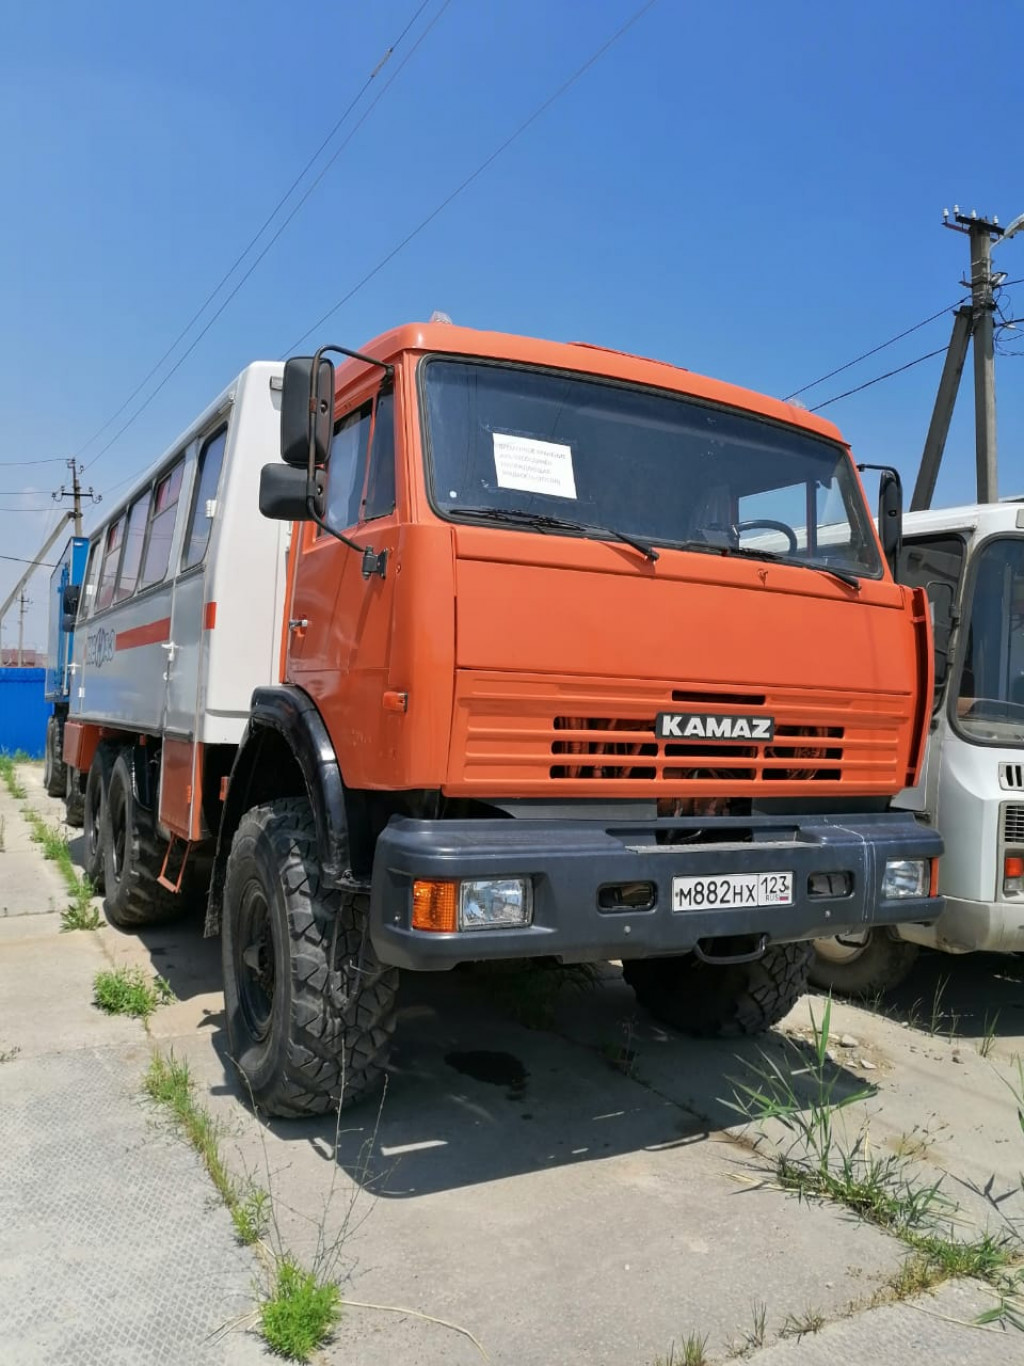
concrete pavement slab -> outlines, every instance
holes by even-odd
[[[11,796],[5,784],[0,784],[0,918],[43,914],[64,908],[68,901],[67,889],[53,865],[43,860],[31,836],[31,828],[22,815],[19,802]]]
[[[1024,1359],[1024,1338],[1016,1330],[977,1326],[973,1321],[993,1305],[993,1295],[982,1285],[971,1282],[951,1282],[911,1303],[887,1305],[829,1324],[816,1334],[788,1338],[745,1358],[750,1366],[851,1366],[888,1366],[893,1363],[939,1363],[943,1366],[1019,1366]]]

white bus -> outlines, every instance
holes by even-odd
[[[817,985],[852,994],[870,994],[896,985],[907,974],[921,945],[950,952],[1024,952],[1024,499],[906,514],[899,580],[904,584],[926,587],[932,607],[935,647],[935,691],[932,727],[920,783],[897,798],[896,805],[916,812],[941,832],[946,846],[940,869],[940,888],[946,910],[933,926],[910,925],[817,941],[812,979]]]

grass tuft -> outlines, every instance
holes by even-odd
[[[314,1351],[328,1340],[340,1319],[342,1310],[340,1291],[336,1283],[319,1281],[313,1272],[304,1269],[287,1253],[277,1260],[273,1279],[266,1297],[259,1308],[262,1334],[270,1347],[281,1356],[294,1361],[307,1362]]]
[[[788,1140],[772,1142],[772,1160],[779,1185],[803,1198],[830,1200],[899,1238],[912,1252],[886,1290],[900,1300],[953,1278],[970,1277],[985,1281],[998,1295],[999,1305],[984,1320],[1024,1327],[1024,1310],[1019,1297],[1024,1285],[1024,1245],[1015,1233],[1000,1239],[987,1233],[970,1242],[952,1236],[959,1206],[941,1192],[942,1178],[926,1184],[916,1178],[910,1154],[902,1145],[897,1153],[879,1154],[872,1151],[865,1123],[850,1141],[843,1126],[843,1110],[872,1094],[864,1088],[843,1095],[837,1089],[840,1073],[827,1058],[832,1010],[829,998],[819,1027],[812,1013],[813,1054],[809,1066],[784,1066],[764,1054],[762,1065],[752,1067],[754,1082],[737,1083],[731,1107],[761,1127],[758,1143],[769,1138],[768,1124],[780,1126]],[[787,1320],[783,1336],[818,1331],[807,1317]],[[935,1017],[940,1013],[941,995],[937,993]],[[1024,1131],[1024,1104],[1019,1118]]]
[[[258,1242],[264,1233],[270,1212],[270,1196],[255,1184],[240,1185],[230,1175],[221,1152],[222,1127],[196,1098],[194,1085],[187,1062],[178,1060],[172,1052],[167,1056],[155,1054],[143,1079],[144,1090],[151,1100],[165,1109],[173,1125],[180,1131],[200,1157],[219,1195],[230,1212],[236,1235],[241,1243],[248,1245]]]
[[[25,757],[19,753],[13,756],[6,753],[0,753],[0,776],[12,797],[20,801],[24,800],[27,795],[26,789],[21,785],[17,775],[16,763]]]
[[[98,929],[105,923],[99,911],[93,904],[94,891],[88,878],[83,877],[73,900],[61,914],[61,932],[69,932],[77,930],[90,931]]]
[[[110,1014],[127,1015],[135,1018],[148,1019],[159,1006],[172,1002],[176,999],[171,988],[164,978],[158,976],[149,982],[140,968],[120,966],[112,970],[104,970],[97,973],[94,982],[94,1005]]]

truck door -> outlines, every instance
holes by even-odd
[[[188,516],[182,548],[179,572],[174,585],[169,639],[163,646],[166,656],[163,720],[162,730],[172,735],[194,737],[196,730],[205,630],[207,552],[216,515],[216,501],[227,436],[227,425],[223,424],[200,442]]]
[[[327,466],[324,521],[360,545],[388,554],[384,572],[363,576],[361,555],[311,524],[303,524],[288,626],[288,674],[317,700],[339,749],[344,737],[365,755],[378,740],[385,718],[382,699],[386,689],[398,534],[396,503],[395,397],[389,388],[343,416],[337,426]],[[357,781],[355,770],[345,772],[349,781]]]

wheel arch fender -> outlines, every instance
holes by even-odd
[[[307,795],[315,818],[318,857],[325,882],[332,886],[344,881],[351,862],[346,790],[329,731],[314,701],[298,687],[284,685],[257,689],[252,696],[250,715],[230,773],[226,797],[222,809],[208,899],[204,932],[208,937],[220,931],[227,861],[234,835],[245,812],[261,802],[278,796]]]

